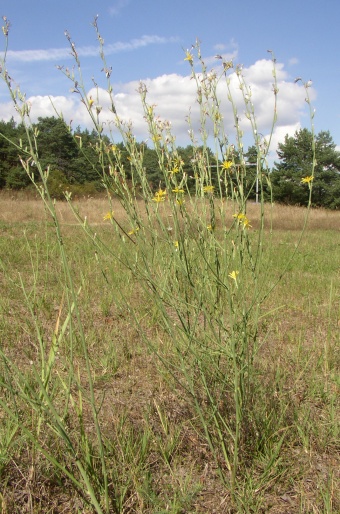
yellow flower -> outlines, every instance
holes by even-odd
[[[176,199],[176,203],[180,206],[184,204],[185,201],[181,199]]]
[[[171,173],[175,174],[179,172],[179,167],[175,166],[170,170],[170,174]]]
[[[175,193],[177,194],[181,194],[184,193],[184,190],[177,187],[171,191]]]
[[[156,197],[152,198],[152,202],[153,201],[157,203],[163,202],[165,201],[165,197],[155,196]]]
[[[177,248],[179,247],[179,242],[177,240],[173,242],[173,243],[176,249]]]
[[[302,177],[301,183],[304,184],[308,184],[312,182],[314,178],[313,176],[307,176],[303,178]]]
[[[159,203],[165,201],[166,190],[159,189],[161,190],[156,191],[153,198],[152,197],[152,201]]]
[[[212,193],[214,190],[214,186],[212,185],[208,185],[203,187],[203,191],[207,193]]]
[[[129,235],[133,235],[137,232],[139,231],[139,227],[136,227],[136,228],[129,231],[128,234]]]
[[[157,190],[154,196],[157,197],[164,197],[166,194],[166,190],[159,189],[158,192]]]
[[[113,212],[111,211],[109,211],[103,218],[104,221],[111,220],[113,217]]]
[[[241,213],[237,213],[239,214],[234,214],[233,217],[241,221],[242,220],[246,217],[245,214]]]
[[[208,227],[206,227],[208,231],[212,231],[213,229],[212,225],[210,224],[208,225],[206,226]]]
[[[227,170],[229,170],[232,166],[233,165],[232,161],[224,161],[222,164],[222,169]]]
[[[190,64],[194,63],[193,62],[193,56],[189,51],[188,49],[186,52],[186,56],[184,60],[187,61],[189,61]]]
[[[233,217],[245,228],[250,228],[252,227],[249,220],[245,214],[243,213],[237,213],[239,214],[234,214]]]
[[[249,220],[246,216],[243,220],[243,227],[246,228],[252,228],[252,225],[251,225]]]
[[[236,270],[232,271],[232,272],[228,274],[228,277],[235,281],[236,286],[237,284],[237,276],[239,275],[239,271],[235,271]]]
[[[94,99],[93,101],[92,96],[90,96],[88,101],[90,109],[93,105],[94,103]]]

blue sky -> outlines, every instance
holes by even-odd
[[[275,132],[274,143],[282,139],[287,132],[291,134],[301,126],[310,127],[302,84],[294,84],[294,79],[299,76],[305,81],[312,80],[311,94],[316,112],[314,121],[316,132],[329,129],[336,144],[340,146],[340,30],[340,0],[327,0],[323,2],[299,0],[244,0],[238,3],[225,0],[102,0],[97,2],[85,0],[1,0],[0,15],[5,15],[11,23],[7,69],[31,101],[33,117],[53,114],[48,97],[52,97],[63,112],[66,120],[73,118],[75,124],[87,125],[88,119],[70,91],[70,84],[55,65],[73,66],[64,32],[68,30],[78,49],[89,94],[92,86],[91,75],[101,84],[101,62],[97,54],[97,43],[91,21],[99,14],[98,24],[105,43],[108,64],[113,67],[112,80],[121,116],[131,119],[138,137],[147,138],[136,91],[140,80],[146,82],[152,103],[159,109],[159,114],[172,122],[180,145],[189,144],[185,119],[189,110],[195,103],[188,63],[184,61],[184,53],[198,38],[201,42],[202,55],[212,67],[219,64],[211,58],[217,53],[233,59],[234,64],[242,64],[248,81],[254,88],[254,104],[258,111],[259,127],[267,136],[272,112],[271,73],[269,49],[275,53],[278,68],[279,98],[278,122]],[[12,114],[8,93],[0,83],[0,119],[6,119]],[[226,111],[226,130],[233,130],[233,124]]]

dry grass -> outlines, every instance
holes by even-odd
[[[0,221],[8,223],[24,223],[32,221],[39,222],[46,218],[44,207],[39,198],[34,199],[24,192],[20,193],[0,192]],[[268,228],[272,227],[275,230],[297,231],[302,229],[307,211],[296,206],[286,206],[275,204],[273,206],[267,205],[265,212]],[[108,202],[105,196],[82,198],[73,202],[82,217],[87,217],[89,224],[103,224],[103,217],[108,211]],[[338,211],[320,209],[311,209],[308,222],[308,230],[340,230],[340,215]],[[56,210],[61,222],[68,224],[77,223],[66,201],[56,201]],[[259,207],[255,203],[248,203],[248,215],[255,229],[257,225]],[[121,220],[125,217],[125,213],[118,201],[112,200],[116,218]],[[229,206],[231,213],[233,207]]]
[[[157,343],[165,355],[174,356],[171,344],[159,323],[155,306],[139,289],[126,282],[123,272],[108,260],[102,262],[98,273],[93,248],[79,233],[74,217],[65,202],[57,202],[56,208],[65,230],[65,240],[76,282],[82,283],[81,310],[93,371],[96,397],[101,406],[101,420],[103,431],[112,447],[112,456],[117,450],[121,464],[117,475],[133,474],[134,484],[120,512],[152,514],[156,512],[234,514],[238,512],[282,514],[290,513],[311,514],[340,512],[339,375],[340,280],[339,255],[340,213],[318,209],[311,212],[307,231],[297,254],[275,292],[263,308],[260,335],[261,346],[256,363],[260,386],[254,396],[257,430],[269,430],[263,418],[270,415],[273,429],[267,439],[264,432],[261,449],[255,453],[249,448],[248,464],[238,478],[244,506],[233,507],[227,489],[221,485],[206,443],[197,429],[195,415],[185,394],[174,379],[148,350],[123,305],[116,302],[112,290],[121,286],[139,309],[145,332]],[[49,341],[57,319],[62,296],[58,250],[54,243],[52,227],[42,229],[45,214],[40,200],[3,195],[0,199],[1,256],[6,272],[0,273],[1,297],[1,316],[0,331],[3,348],[28,375],[39,354],[30,314],[15,283],[19,271],[28,288],[34,283],[27,241],[39,256],[35,312]],[[93,512],[63,477],[50,467],[42,456],[38,456],[22,435],[8,451],[0,441],[0,510],[1,514]],[[266,256],[268,264],[267,280],[277,275],[284,265],[304,222],[305,211],[299,208],[275,205],[272,209],[273,246]],[[113,238],[110,225],[101,221],[109,206],[104,198],[90,198],[76,202],[80,214],[96,225],[108,242]],[[131,461],[123,441],[139,441],[146,428],[150,433],[147,456],[140,474],[132,468],[137,466],[136,456]],[[87,391],[84,360],[79,349],[74,349],[73,364],[83,383],[84,397]],[[60,351],[58,373],[64,377],[68,349],[66,344]],[[249,204],[248,213],[255,230],[258,206]],[[70,434],[77,438],[77,416],[69,421]],[[90,434],[93,430],[90,413],[84,406],[84,418]],[[3,442],[6,426],[6,417],[1,415],[0,426]],[[124,219],[119,206],[114,202],[115,216]],[[286,435],[278,454],[274,455],[282,435]],[[33,413],[23,407],[23,415],[29,420]],[[273,459],[273,464],[267,476],[264,470]],[[56,455],[63,447],[53,442]],[[118,463],[112,458],[112,469]]]

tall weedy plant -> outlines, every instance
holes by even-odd
[[[169,123],[161,120],[148,100],[146,85],[140,84],[140,94],[148,131],[158,158],[162,179],[157,190],[151,190],[143,163],[143,147],[137,144],[131,125],[124,123],[117,112],[110,77],[112,71],[105,60],[104,43],[95,20],[94,25],[99,43],[113,119],[129,155],[130,169],[126,170],[116,145],[106,143],[100,115],[102,111],[99,88],[96,100],[89,99],[81,79],[81,65],[74,45],[68,36],[79,73],[77,77],[65,71],[86,106],[98,134],[98,154],[103,164],[103,181],[109,196],[120,202],[126,213],[127,232],[118,224],[111,207],[107,216],[125,241],[125,251],[119,257],[138,283],[149,293],[157,306],[160,322],[167,332],[176,357],[170,360],[159,354],[160,358],[181,384],[191,398],[210,448],[215,457],[221,477],[234,491],[243,446],[249,437],[249,430],[253,423],[252,405],[255,388],[254,358],[258,347],[259,309],[269,292],[261,287],[261,276],[266,273],[262,263],[262,251],[264,243],[264,189],[270,189],[267,160],[270,141],[259,135],[250,86],[245,83],[241,68],[221,59],[220,72],[207,69],[197,43],[185,56],[197,87],[197,101],[200,107],[200,127],[198,140],[189,116],[189,132],[194,151],[194,177],[189,177],[185,172]],[[232,86],[232,73],[243,95],[245,114],[249,121],[256,150],[255,174],[250,174],[244,153],[243,136]],[[235,134],[231,137],[225,133],[218,89],[223,85],[234,116]],[[255,188],[257,192],[259,226],[255,234],[247,215],[248,192]],[[277,87],[274,55],[273,58],[273,130],[276,120]],[[158,354],[157,345],[148,339],[148,343]],[[139,313],[131,309],[137,323]],[[102,246],[98,238],[95,243]]]
[[[98,136],[96,149],[109,204],[105,219],[111,224],[121,241],[119,249],[109,246],[75,210],[70,195],[65,196],[71,208],[100,255],[107,254],[124,266],[130,281],[143,290],[154,306],[153,320],[162,339],[167,341],[166,350],[150,333],[133,302],[121,291],[115,291],[117,302],[124,304],[145,342],[180,386],[195,413],[192,423],[208,445],[221,479],[237,500],[239,496],[237,479],[253,448],[259,444],[261,420],[255,407],[258,386],[255,362],[259,346],[260,308],[271,291],[262,286],[266,271],[262,256],[264,245],[271,243],[265,231],[265,197],[270,198],[270,178],[267,160],[271,137],[264,139],[258,131],[251,87],[245,81],[242,69],[218,56],[217,70],[207,70],[197,43],[185,55],[195,82],[200,113],[200,126],[198,135],[189,115],[188,120],[189,135],[193,149],[193,176],[187,174],[168,122],[158,118],[155,106],[149,103],[146,86],[141,83],[139,91],[149,137],[157,154],[161,180],[156,190],[149,182],[143,161],[143,145],[137,144],[132,124],[124,122],[117,111],[111,79],[112,69],[106,62],[104,44],[95,18],[94,26],[99,43],[112,119],[127,152],[130,165],[127,169],[113,135],[104,131],[101,91],[98,86],[96,97],[89,97],[83,80],[80,59],[70,35],[66,33],[75,63],[75,71],[60,69],[72,83],[72,88],[86,107]],[[34,399],[40,423],[48,421],[64,440],[69,452],[73,453],[80,475],[71,477],[76,487],[86,489],[97,512],[109,512],[110,497],[105,453],[87,349],[78,307],[78,294],[74,287],[60,227],[47,186],[48,170],[42,169],[39,163],[38,137],[30,120],[30,109],[23,94],[14,86],[5,66],[6,52],[0,74],[8,86],[15,107],[26,127],[28,146],[16,145],[24,166],[53,220],[63,265],[68,314],[62,328],[77,326],[85,359],[91,409],[96,431],[98,458],[101,464],[100,480],[90,461],[84,462],[75,451],[63,420],[56,410],[48,386],[52,374],[55,351],[53,346],[47,358],[45,348],[41,345],[41,370],[35,373],[39,394]],[[252,169],[248,164],[244,150],[240,116],[235,100],[235,83],[242,94],[244,111],[252,132],[256,153]],[[81,386],[72,369],[68,383],[61,383],[68,403],[76,405],[70,387],[76,383],[78,393],[78,415],[82,402]],[[220,98],[230,102],[235,129],[235,134],[226,134]],[[247,209],[250,192],[255,190],[258,209],[257,219],[249,219]],[[275,125],[278,89],[275,68],[275,59],[273,55],[273,129]],[[125,219],[117,219],[114,208],[118,203],[124,209]],[[39,181],[29,172],[32,159],[39,172]],[[9,390],[21,395],[22,388],[11,381]],[[30,432],[30,436],[40,451],[39,434]],[[305,179],[312,194],[313,173]],[[71,474],[50,456],[51,461],[65,473]],[[8,23],[5,19],[4,33],[7,41]],[[34,402],[26,394],[23,401]],[[59,344],[57,329],[54,344]],[[87,439],[81,424],[82,438]],[[278,453],[283,438],[278,443]]]

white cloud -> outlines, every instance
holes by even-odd
[[[28,100],[31,107],[32,118],[36,120],[39,117],[56,116],[56,113],[62,114],[66,122],[70,122],[72,119],[74,113],[79,123],[82,117],[84,123],[85,119],[81,112],[86,110],[81,108],[79,102],[73,97],[57,96],[51,97],[50,96],[38,96],[31,96]]]
[[[278,143],[283,142],[286,135],[292,136],[301,128],[301,124],[297,121],[295,124],[293,123],[289,125],[277,125],[274,129],[272,134],[266,134],[265,139],[269,142],[270,139],[270,148],[269,157],[268,159],[271,166],[277,158],[276,150],[278,147]]]
[[[7,53],[7,60],[10,61],[29,62],[50,61],[60,61],[66,59],[71,58],[71,53],[70,48],[67,47],[63,48],[40,49],[32,50],[21,50],[17,51],[9,50]],[[178,38],[174,37],[167,38],[155,35],[143,35],[142,37],[133,39],[126,42],[118,42],[111,44],[107,44],[105,47],[105,55],[107,56],[123,52],[136,50],[137,49],[151,45],[164,44],[178,42]],[[99,46],[91,46],[76,47],[77,52],[80,57],[97,57],[99,54]]]
[[[143,81],[147,89],[147,101],[149,105],[155,105],[154,111],[161,119],[170,121],[179,145],[190,144],[188,133],[189,126],[186,120],[189,111],[197,138],[199,138],[200,120],[199,106],[196,97],[196,83],[191,77],[177,74],[168,74]],[[278,142],[283,140],[286,134],[292,134],[302,126],[306,113],[305,90],[301,82],[295,83],[289,82],[283,64],[278,63],[276,73],[279,92],[277,106],[278,119],[274,130],[271,149],[274,150]],[[271,60],[260,60],[241,71],[251,90],[250,100],[254,105],[258,133],[267,138],[272,124],[275,103],[274,102],[272,64]],[[138,91],[141,82],[133,81],[127,83],[114,85],[114,101],[118,114],[123,120],[132,122],[134,135],[140,140],[147,140],[149,136]],[[73,120],[72,126],[80,125],[91,129],[90,118],[84,106],[76,95],[51,97],[57,111],[62,112],[66,122]],[[247,144],[252,144],[250,133],[250,124],[245,113],[245,107],[236,72],[230,74],[230,86],[241,127],[244,131]],[[226,84],[223,78],[216,89],[221,102],[221,109],[226,133],[232,142],[235,136],[235,122]],[[42,116],[50,116],[56,114],[48,96],[35,96],[28,99],[31,104],[32,119]],[[103,122],[108,123],[114,119],[109,109],[111,104],[106,90],[98,89],[98,97],[102,110],[100,116]],[[10,103],[0,105],[3,119],[9,119],[11,114]],[[87,93],[97,99],[97,91],[93,89]],[[312,87],[309,92],[313,100],[315,92]]]
[[[219,44],[214,45],[214,50],[218,52],[222,52],[226,49],[226,45],[222,43],[217,43]]]
[[[51,48],[46,50],[42,49],[30,50],[21,50],[17,51],[9,50],[7,53],[7,61],[31,62],[46,61],[65,59],[70,57],[70,48]]]
[[[109,10],[110,15],[115,16],[117,16],[123,8],[124,9],[130,2],[130,0],[117,0],[114,4]]]
[[[233,39],[231,39],[228,44],[218,44],[214,45],[214,49],[217,53],[219,58],[220,58],[224,61],[231,61],[235,62],[238,56],[238,52],[239,48],[237,42]],[[220,65],[221,61],[217,60],[217,55],[212,55],[214,56],[209,56],[203,57],[203,62],[204,60],[205,65],[209,66]]]
[[[288,63],[290,66],[294,66],[298,64],[299,63],[299,59],[295,57],[293,57],[289,59]]]

